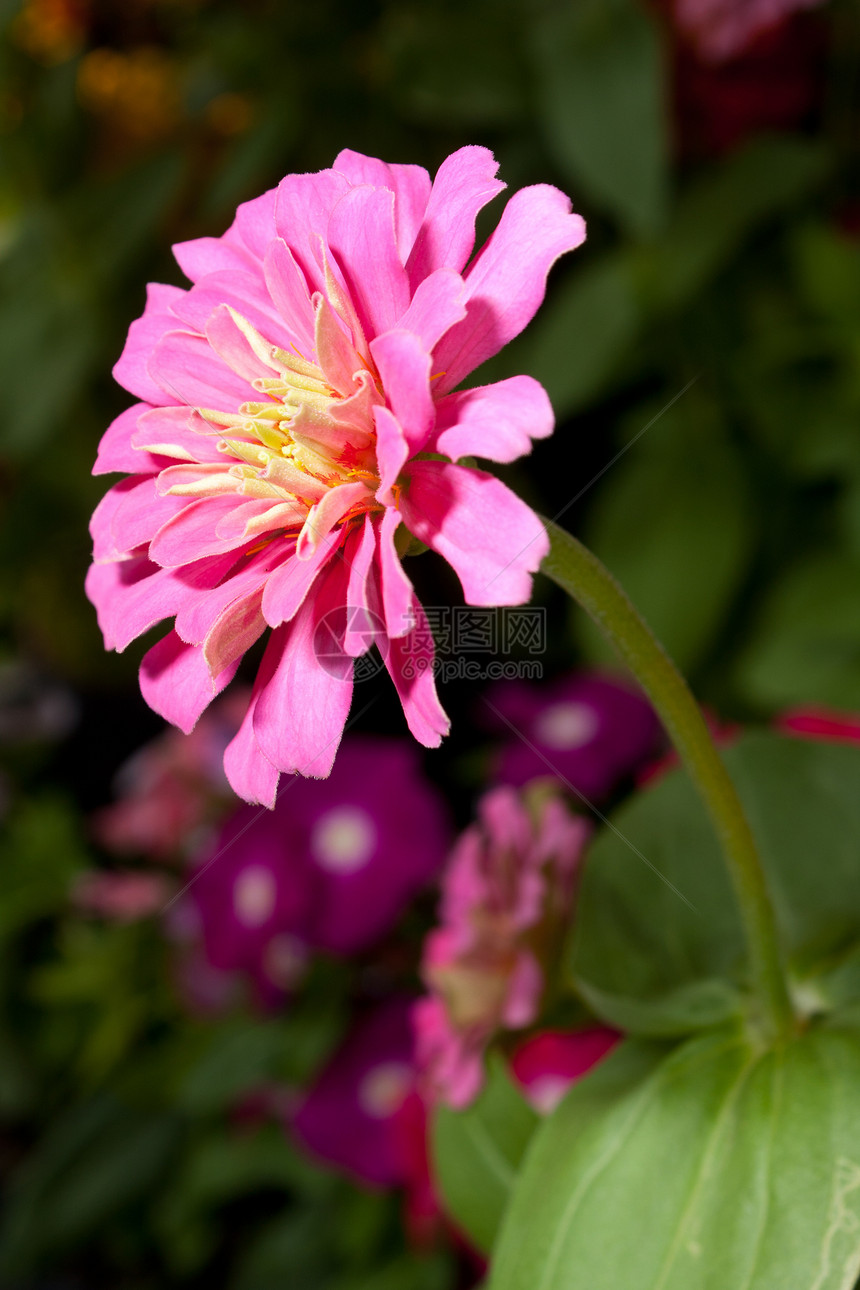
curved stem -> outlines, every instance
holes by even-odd
[[[787,1034],[794,1025],[773,908],[756,845],[739,797],[711,737],[700,710],[685,681],[613,576],[587,548],[553,523],[546,522],[552,546],[541,570],[576,600],[598,624],[633,673],[655,707],[715,826],[738,900],[763,1021],[773,1038]]]

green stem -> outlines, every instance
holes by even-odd
[[[737,792],[721,759],[700,710],[685,681],[625,593],[602,563],[575,538],[549,521],[547,528],[552,545],[541,570],[576,600],[598,624],[633,673],[655,707],[714,823],[734,887],[745,930],[753,978],[764,1024],[773,1039],[788,1034],[794,1024],[773,908],[755,842]]]

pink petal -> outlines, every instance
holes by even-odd
[[[532,439],[541,439],[550,435],[554,427],[554,414],[548,395],[542,386],[529,375],[512,377],[494,384],[446,395],[436,403],[436,431],[431,449],[455,460],[472,455],[499,462],[510,462],[531,451]]]
[[[264,264],[265,280],[272,302],[294,338],[298,349],[306,357],[312,357],[314,350],[314,317],[307,281],[292,252],[283,239],[277,237],[267,249]]]
[[[277,235],[275,227],[275,211],[277,195],[277,189],[273,188],[256,197],[239,205],[231,231],[236,234],[258,263],[264,258],[267,246]]]
[[[145,460],[149,452],[191,462],[223,462],[225,470],[230,463],[217,448],[217,439],[209,433],[202,433],[194,428],[196,414],[190,414],[187,406],[146,409],[138,416],[131,440],[140,457]],[[210,426],[197,416],[196,423],[205,425],[208,432]]]
[[[215,309],[222,305],[229,305],[245,318],[272,343],[288,349],[295,339],[294,331],[284,320],[271,299],[261,271],[256,274],[232,270],[209,275],[198,285],[191,288],[174,310],[182,323],[194,331],[204,334],[207,321]]]
[[[385,660],[387,669],[395,685],[410,732],[425,747],[437,747],[450,728],[450,723],[439,701],[436,690],[433,666],[435,653],[432,634],[421,604],[414,596],[409,612],[416,625],[412,633],[390,641]]]
[[[430,392],[431,358],[418,336],[410,332],[399,330],[389,331],[373,340],[370,345],[371,353],[380,373],[387,402],[404,431],[411,453],[419,452],[426,442],[434,423],[434,407]]]
[[[187,499],[172,499],[186,502],[184,509],[161,526],[150,542],[150,557],[160,565],[171,567],[181,566],[206,557],[225,553],[241,546],[245,540],[244,533],[233,533],[226,537],[218,536],[217,527],[220,518],[231,514],[237,507],[236,495],[223,495],[187,503]]]
[[[107,492],[96,507],[90,522],[90,531],[94,541],[94,561],[99,562],[116,560],[149,541],[158,527],[188,503],[185,498],[159,496],[156,486],[157,476],[152,475],[144,477],[135,476],[122,480]]]
[[[229,461],[220,461],[205,463],[183,461],[171,464],[162,469],[158,477],[156,486],[159,496],[170,494],[183,497],[188,501],[197,497],[228,493],[234,496],[240,496],[241,482],[227,472]]]
[[[413,288],[437,268],[448,267],[460,272],[468,261],[474,246],[476,216],[483,206],[505,188],[505,184],[494,178],[499,166],[489,149],[468,145],[443,160],[435,178],[424,218],[407,263],[410,281]]]
[[[322,481],[315,478],[286,458],[271,456],[259,477],[301,498],[303,502],[320,500],[327,490],[327,485]]]
[[[274,565],[281,557],[279,552],[271,546],[244,562],[236,559],[235,552],[214,558],[209,562],[221,566],[222,572],[220,577],[211,581],[208,587],[199,589],[177,614],[175,628],[181,639],[190,644],[202,644],[218,619],[232,604],[262,588]]]
[[[355,375],[365,367],[346,335],[327,299],[321,292],[314,295],[315,327],[314,347],[316,359],[329,385],[342,396],[353,397],[356,391]]]
[[[537,1016],[544,985],[543,973],[535,957],[529,951],[522,951],[518,954],[516,964],[508,983],[508,994],[504,1004],[501,1019],[506,1028],[521,1029],[531,1024]]]
[[[401,426],[391,411],[385,407],[374,407],[373,412],[376,431],[376,449],[377,465],[380,481],[376,496],[383,505],[392,507],[396,504],[392,489],[410,455],[409,444]]]
[[[366,427],[374,407],[382,405],[382,399],[377,389],[374,379],[367,370],[358,373],[356,379],[357,391],[349,398],[342,399],[336,409],[338,423],[345,423],[357,429]]]
[[[544,299],[547,274],[558,257],[580,245],[586,236],[583,218],[571,212],[570,200],[558,190],[546,185],[536,185],[516,192],[507,204],[498,226],[466,273],[467,317],[448,331],[434,353],[434,366],[446,372],[439,382],[439,394],[452,390],[468,374],[522,331]]]
[[[263,361],[254,350],[227,305],[221,304],[213,311],[206,324],[205,331],[206,338],[214,351],[231,370],[243,380],[250,383],[257,379],[271,379],[276,373],[276,366]]]
[[[351,657],[357,657],[365,653],[379,638],[382,626],[376,610],[376,596],[373,581],[373,562],[376,549],[376,534],[372,519],[368,515],[359,529],[354,529],[348,538],[344,548],[344,559],[349,572],[346,599],[347,617],[343,645],[345,652]]]
[[[335,204],[350,188],[347,178],[331,169],[313,174],[289,175],[282,180],[277,191],[275,218],[277,233],[286,242],[303,272],[311,292],[324,288],[324,279],[316,254],[318,236],[327,229],[330,214]]]
[[[313,598],[303,605],[292,623],[281,660],[274,675],[261,692],[254,714],[254,731],[261,750],[281,772],[323,777],[329,775],[349,711],[352,695],[352,660],[342,653],[336,639],[328,629],[344,606],[346,593],[345,566],[333,565]],[[324,642],[326,653],[321,663],[318,653],[320,639]]]
[[[131,560],[91,565],[86,576],[85,589],[87,596],[96,609],[99,626],[104,637],[106,648],[122,652],[131,641],[164,619],[173,616],[192,593],[174,578],[171,571],[160,570],[143,556]]]
[[[466,317],[465,284],[461,276],[452,269],[438,269],[418,284],[408,308],[398,322],[398,329],[414,332],[419,337],[425,349],[430,353],[445,333],[457,322],[462,321]]]
[[[510,845],[517,855],[524,858],[528,856],[532,846],[534,831],[532,819],[519,794],[509,786],[503,785],[492,789],[481,798],[479,805],[480,824],[490,844],[500,852]]]
[[[259,586],[246,594],[231,602],[221,613],[212,625],[203,645],[203,655],[212,676],[218,676],[231,665],[237,665],[248,649],[253,646],[266,629],[267,625],[260,610],[263,586]]]
[[[329,488],[311,508],[297,541],[296,555],[299,560],[309,560],[322,540],[327,537],[334,527],[347,513],[353,506],[369,499],[369,489],[363,481],[353,483],[346,483]]]
[[[391,192],[360,186],[345,194],[333,209],[328,226],[328,243],[344,275],[349,292],[366,336],[370,337],[392,328],[408,307],[410,300],[409,283],[397,250],[394,226],[394,197]]]
[[[346,176],[354,186],[369,185],[376,188],[387,188],[395,193],[395,213],[397,244],[401,259],[405,262],[422,222],[431,190],[430,176],[424,168],[416,165],[392,164],[346,149],[336,157],[333,168]]]
[[[367,339],[364,328],[353,301],[342,270],[323,239],[317,238],[317,251],[319,260],[323,270],[325,285],[324,293],[336,315],[341,319],[357,351],[363,353],[367,352]]]
[[[387,633],[390,639],[402,637],[413,630],[414,624],[412,610],[415,599],[412,585],[403,569],[394,544],[394,536],[402,517],[394,508],[388,508],[378,523],[378,542],[382,588],[382,600]]]
[[[407,469],[408,482],[401,499],[401,515],[411,533],[447,559],[460,577],[467,603],[475,605],[512,605],[525,603],[531,596],[531,573],[535,572],[550,548],[546,531],[535,513],[497,478],[478,470],[431,461],[412,462]]]
[[[112,562],[122,558],[126,553],[117,549],[112,530],[113,517],[117,509],[125,500],[129,492],[139,481],[133,477],[121,481],[108,490],[98,503],[90,520],[89,529],[93,542],[93,558],[97,563]],[[151,475],[146,477],[151,485],[156,476]]]
[[[465,1037],[452,1025],[443,1001],[439,998],[432,996],[418,1000],[413,1006],[412,1017],[418,1063],[428,1075],[436,1093],[449,1105],[458,1110],[465,1107],[474,1100],[484,1083],[483,1054],[483,1040],[479,1037]]]
[[[143,403],[136,403],[119,415],[107,429],[101,439],[95,464],[92,471],[94,475],[116,472],[131,473],[152,473],[160,467],[149,452],[138,450],[132,440],[140,415],[148,410],[150,405]]]
[[[260,537],[274,530],[289,528],[302,523],[306,515],[306,507],[300,502],[279,502],[272,498],[243,501],[237,497],[235,510],[226,512],[217,521],[215,534],[218,539],[244,538],[249,540]],[[282,540],[289,545],[291,554],[295,544],[291,536],[284,534]],[[269,474],[268,466],[264,474]]]
[[[239,377],[217,356],[205,338],[186,331],[174,331],[166,334],[156,346],[149,359],[148,369],[154,381],[177,402],[193,407],[210,408],[227,412],[236,412],[242,403],[257,400],[259,396],[250,384]]]
[[[262,603],[262,612],[270,626],[275,627],[291,619],[302,605],[319,571],[333,555],[343,538],[342,530],[331,531],[318,545],[310,558],[303,560],[292,557],[272,573],[267,582]]]
[[[196,283],[209,274],[227,271],[245,271],[255,268],[255,259],[239,242],[234,231],[230,228],[221,238],[205,237],[174,244],[172,248],[174,256],[186,277]]]
[[[142,661],[140,669],[140,686],[144,699],[153,710],[187,734],[191,732],[200,716],[211,701],[229,682],[235,673],[236,665],[225,670],[213,681],[200,649],[183,643],[175,632],[171,632],[147,652]]]
[[[236,735],[227,747],[224,754],[224,770],[230,785],[239,797],[250,803],[258,803],[272,809],[275,804],[280,773],[265,756],[260,749],[253,731],[253,719],[258,689],[255,685],[255,692]]]
[[[172,304],[186,295],[182,289],[161,284],[148,284],[144,314],[131,323],[124,348],[113,369],[114,379],[136,397],[154,405],[179,402],[177,397],[165,391],[152,377],[148,370],[148,361],[153,349],[163,336],[177,327],[177,318],[171,309]]]

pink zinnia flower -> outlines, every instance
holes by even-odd
[[[699,54],[705,61],[720,62],[742,53],[761,33],[777,26],[795,12],[819,7],[824,0],[675,0],[675,15],[678,26],[694,43]]]
[[[240,688],[211,707],[188,736],[171,729],[144,745],[121,766],[116,779],[117,801],[95,812],[90,823],[96,840],[108,850],[123,853],[142,853],[154,859],[170,859],[200,848],[208,829],[236,802],[223,773],[224,750],[235,735],[248,702],[248,693]]]
[[[157,872],[90,870],[79,875],[72,886],[71,901],[80,911],[120,923],[131,922],[151,916],[163,907],[170,894],[170,884],[166,875]]]
[[[483,1084],[483,1051],[498,1029],[524,1029],[537,1019],[545,985],[544,962],[553,955],[572,904],[574,874],[590,828],[585,820],[571,814],[559,799],[544,794],[528,801],[507,786],[487,792],[479,805],[479,820],[463,834],[455,848],[442,882],[441,925],[425,941],[422,969],[431,994],[414,1008],[418,1056],[431,1092],[456,1107],[468,1105]]]
[[[408,725],[419,742],[435,747],[449,727],[432,676],[432,637],[399,557],[411,535],[448,559],[471,605],[524,603],[549,542],[536,515],[493,475],[455,463],[466,455],[511,462],[554,427],[551,407],[542,386],[526,375],[455,393],[462,380],[524,328],[543,299],[547,274],[555,259],[584,240],[584,223],[561,192],[540,184],[514,194],[487,244],[472,258],[476,213],[502,189],[490,151],[469,146],[447,158],[432,183],[426,171],[342,151],[331,170],[285,178],[277,188],[240,207],[225,235],[178,244],[174,253],[193,287],[150,286],[145,315],[133,324],[114,376],[141,401],[117,418],[102,440],[96,470],[133,472],[108,492],[92,519],[96,559],[86,583],[108,646],[120,649],[157,622],[175,616],[175,627],[144,656],[141,689],[150,706],[186,731],[233,676],[244,652],[271,627],[246,717],[225,755],[225,773],[246,800],[273,804],[281,771],[325,777],[331,767],[351,702],[353,660],[377,642],[399,693]]]

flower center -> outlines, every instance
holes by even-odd
[[[274,876],[269,869],[255,864],[243,870],[236,878],[233,889],[233,906],[236,917],[241,924],[247,928],[257,928],[265,924],[274,912],[277,895],[277,889]]]
[[[373,407],[383,401],[373,375],[353,351],[354,368],[346,394],[332,387],[319,365],[267,342],[246,319],[231,309],[231,318],[252,352],[252,369],[269,375],[245,376],[262,398],[243,403],[235,413],[200,407],[193,413],[197,431],[218,436],[217,448],[226,461],[170,468],[163,473],[167,492],[199,498],[234,493],[261,504],[249,511],[245,533],[249,538],[275,529],[297,533],[299,554],[307,554],[332,527],[376,506],[374,495],[378,485]]]
[[[539,714],[534,725],[534,734],[537,741],[547,747],[560,751],[569,751],[584,747],[592,741],[599,728],[599,719],[594,709],[582,702],[559,702],[552,705]]]
[[[369,1117],[376,1119],[387,1119],[400,1109],[409,1091],[413,1077],[410,1067],[404,1063],[391,1061],[372,1068],[362,1079],[358,1092],[358,1101],[361,1108]]]
[[[367,812],[357,807],[345,805],[330,810],[317,821],[311,836],[311,850],[318,864],[325,870],[343,875],[353,873],[365,866],[373,854],[377,843],[377,832],[373,821]]]

